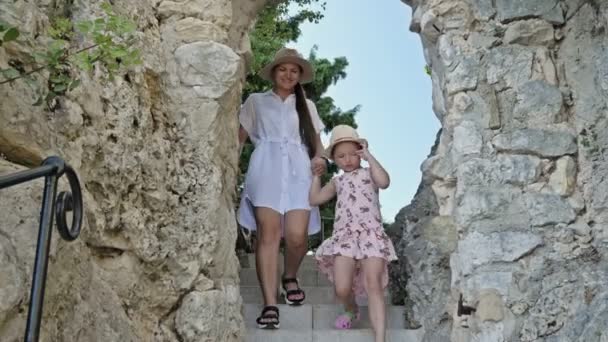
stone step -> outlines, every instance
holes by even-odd
[[[314,286],[302,286],[301,288],[305,291],[306,295],[305,303],[310,304],[335,304],[335,299],[333,287],[323,286],[324,287]],[[243,303],[248,303],[259,304],[263,303],[263,298],[259,286],[240,286],[241,295],[243,299]],[[283,299],[277,296],[280,303],[284,303]]]
[[[264,330],[255,328],[257,329],[247,329],[245,338],[244,342],[312,342],[313,334],[311,330],[302,331],[281,329],[273,330]]]
[[[313,313],[313,328],[316,330],[333,330],[334,328],[333,324],[337,315],[343,312],[342,305],[321,304],[313,305],[312,315]],[[388,305],[386,309],[386,320],[388,329],[405,329],[405,321],[404,312],[405,310],[403,306],[396,306]],[[369,317],[368,306],[360,306],[361,314],[361,319],[356,323],[355,328],[371,328],[371,324]]]
[[[247,329],[245,341],[248,342],[345,342],[368,342],[373,341],[373,333],[371,329],[333,330],[310,330],[306,331],[288,330],[283,329],[273,330]],[[386,342],[420,342],[422,339],[420,330],[413,330],[389,329],[386,335]]]
[[[374,341],[373,331],[370,329],[353,329],[349,330],[312,330],[312,342],[369,342]],[[388,329],[386,333],[386,342],[420,342],[422,339],[421,333],[416,330],[394,329]]]
[[[334,321],[338,314],[342,312],[341,305],[320,304],[316,305],[306,304],[296,307],[283,304],[279,304],[281,328],[292,330],[333,330]],[[405,329],[404,307],[400,306],[388,306],[386,311],[387,317],[386,321],[388,329]],[[253,329],[257,327],[255,320],[261,312],[263,304],[244,304],[243,315],[247,329]],[[361,306],[361,320],[356,323],[354,329],[362,329],[371,328],[367,306]]]
[[[285,330],[300,331],[311,330],[313,326],[313,306],[309,304],[305,304],[297,307],[293,307],[285,304],[279,304],[278,306],[280,313],[280,329]],[[245,321],[245,325],[247,329],[257,329],[256,318],[260,315],[263,305],[261,304],[243,304],[243,317]]]
[[[301,286],[320,286],[318,287],[328,286],[330,287],[334,285],[329,281],[325,275],[320,272],[316,270],[312,270],[300,269],[297,276]],[[258,286],[258,281],[257,276],[255,268],[242,268],[239,273],[241,286]],[[280,277],[280,271],[279,274]]]
[[[305,303],[310,304],[336,304],[336,301],[333,287],[321,286],[302,286],[301,288],[305,291],[306,295]],[[240,286],[240,292],[244,303],[261,304],[263,303],[263,298],[259,286]],[[368,304],[367,297],[363,298],[357,298],[357,304],[365,306]],[[385,292],[385,297],[386,303],[391,303],[391,299],[387,289]],[[283,298],[277,292],[277,301],[280,303],[285,303]]]

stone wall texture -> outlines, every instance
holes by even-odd
[[[117,12],[134,19],[138,26],[143,65],[110,81],[101,69],[83,77],[82,86],[58,102],[53,111],[31,105],[34,101],[30,89],[20,82],[0,86],[0,174],[39,164],[48,155],[60,155],[78,171],[84,191],[85,221],[80,239],[70,243],[61,240],[54,231],[47,284],[42,331],[42,341],[240,341],[244,332],[238,283],[238,262],[234,252],[236,229],[233,201],[237,171],[237,112],[244,77],[251,54],[247,32],[264,0],[169,0],[141,1],[116,0],[112,2]],[[7,342],[23,340],[42,191],[42,180],[0,191],[0,340]],[[75,20],[101,15],[100,1],[0,0],[0,20],[19,27],[23,41],[0,48],[0,69],[45,41],[44,35],[53,15],[66,12]]]
[[[400,298],[409,306],[408,324],[426,328],[425,341],[608,341],[607,271],[608,229],[607,135],[608,87],[608,2],[593,0],[408,0],[413,12],[410,29],[420,35],[426,60],[432,71],[433,109],[442,126],[437,145],[422,166],[423,181],[415,201],[400,212],[390,232],[399,239],[400,264],[393,275]],[[472,315],[457,316],[458,299],[462,295],[464,305],[477,309]]]

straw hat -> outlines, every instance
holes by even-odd
[[[337,125],[332,129],[329,146],[325,150],[325,154],[328,158],[332,159],[333,150],[338,143],[347,142],[354,142],[360,144],[364,144],[365,140],[359,137],[358,133],[353,127],[346,125]]]
[[[312,81],[314,77],[314,72],[311,64],[305,59],[302,56],[297,50],[288,48],[283,48],[276,52],[273,60],[262,69],[258,74],[264,79],[273,82],[272,73],[273,69],[277,66],[284,63],[291,63],[299,65],[301,67],[302,71],[300,78],[300,83],[303,84],[308,83]]]

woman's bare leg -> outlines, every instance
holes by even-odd
[[[296,278],[300,265],[308,249],[308,227],[310,216],[310,210],[293,210],[285,213],[285,234],[284,269],[283,278]],[[297,289],[297,285],[293,283],[286,284],[288,290],[293,290]],[[300,295],[295,295],[290,297],[297,300],[303,297]]]
[[[277,292],[278,257],[281,234],[281,217],[279,213],[272,209],[263,207],[256,207],[255,211],[257,227],[256,252],[256,270],[265,305],[277,305],[277,300],[276,296]]]

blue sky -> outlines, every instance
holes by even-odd
[[[318,46],[317,57],[331,59],[342,56],[348,58],[347,78],[329,89],[327,95],[333,97],[337,106],[343,109],[348,109],[361,104],[361,109],[356,118],[359,134],[369,141],[371,151],[391,175],[391,186],[380,195],[384,221],[392,222],[400,209],[410,203],[420,182],[420,165],[429,153],[440,125],[432,110],[431,79],[424,71],[425,63],[419,36],[409,31],[411,9],[399,0],[368,1],[354,0],[327,0],[325,18],[318,24],[306,24],[302,26],[302,35],[298,41],[288,46],[297,48],[306,57],[314,44]]]

